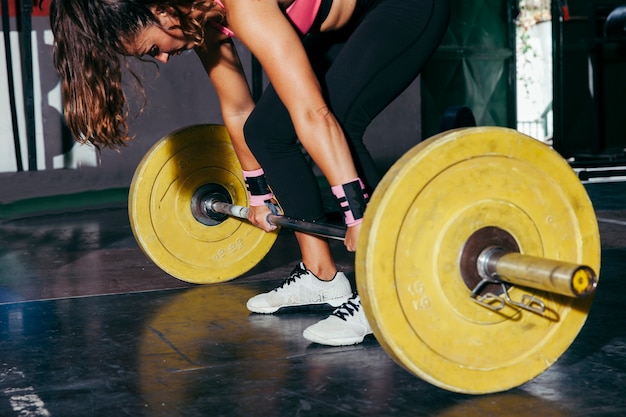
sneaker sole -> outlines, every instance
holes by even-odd
[[[363,342],[367,336],[371,334],[371,332],[359,338],[343,339],[328,339],[320,337],[316,334],[312,334],[305,329],[303,333],[303,337],[311,342],[323,345],[330,346],[349,346],[359,344]]]
[[[316,303],[312,303],[294,304],[286,305],[275,307],[254,307],[247,303],[246,306],[248,310],[254,313],[261,314],[272,314],[284,309],[300,309],[308,307],[316,307],[321,309],[325,306],[329,306],[324,309],[333,309],[339,307],[343,304],[350,299],[351,295],[345,296],[347,297],[336,299],[330,300],[326,300],[322,302]]]

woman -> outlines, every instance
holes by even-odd
[[[268,232],[274,228],[264,220],[273,203],[273,190],[286,214],[316,222],[324,217],[317,181],[300,148],[301,144],[324,174],[343,210],[347,228],[345,247],[354,252],[369,192],[379,179],[372,159],[363,144],[363,133],[373,118],[414,80],[436,48],[446,28],[449,16],[449,0],[52,0],[51,22],[55,40],[55,65],[61,77],[66,121],[74,136],[97,145],[117,147],[128,140],[125,103],[118,55],[151,56],[162,63],[186,50],[194,48],[218,94],[223,117],[242,167],[251,197],[250,221]],[[246,305],[252,312],[271,313],[285,307],[325,303],[337,308],[328,318],[306,329],[303,336],[314,342],[335,345],[360,343],[371,330],[345,275],[337,270],[326,239],[296,232],[303,260],[279,288],[251,298]],[[255,106],[232,41],[234,35],[258,58],[271,83]]]

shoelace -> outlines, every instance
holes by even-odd
[[[360,304],[357,304],[353,301],[356,301],[356,298],[352,298],[346,302],[341,306],[331,313],[333,315],[347,322],[347,316],[354,316],[354,313],[359,311],[360,307]]]
[[[275,292],[289,285],[294,282],[303,275],[307,274],[308,270],[302,269],[298,266],[291,272],[290,276],[283,281],[280,286],[274,289]]]

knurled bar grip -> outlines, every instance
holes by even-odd
[[[344,240],[346,231],[343,227],[320,223],[305,221],[281,215],[268,214],[267,219],[268,223],[296,231],[316,235],[322,237],[338,240]],[[248,218],[249,208],[215,200],[209,199],[206,203],[206,208],[214,212],[228,215],[247,220]]]

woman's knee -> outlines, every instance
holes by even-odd
[[[255,112],[253,112],[249,117],[244,124],[243,131],[246,143],[252,152],[256,155],[261,152],[265,149],[265,143],[264,138],[268,136],[264,133],[266,128],[263,124],[261,118],[256,117]]]

